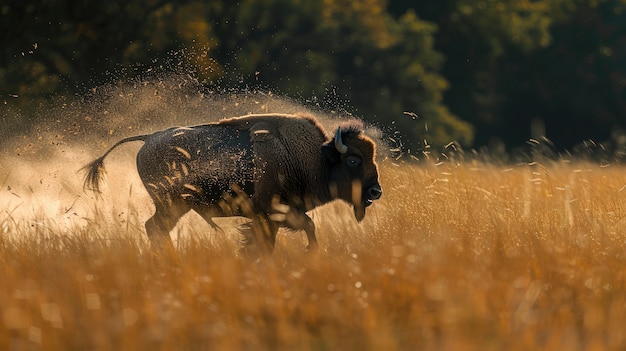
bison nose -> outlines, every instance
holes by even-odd
[[[380,186],[379,185],[375,185],[371,187],[368,190],[369,199],[374,200],[378,199],[380,198],[382,194],[382,190]]]

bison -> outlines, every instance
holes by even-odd
[[[175,127],[149,134],[129,137],[119,141],[98,158],[86,166],[85,187],[98,193],[104,159],[113,149],[126,142],[143,140],[144,144],[138,152],[136,161],[138,173],[156,208],[154,215],[145,222],[146,233],[153,243],[171,242],[169,233],[184,214],[192,209],[217,230],[217,226],[211,218],[227,216],[247,216],[262,225],[264,239],[269,250],[273,248],[277,231],[280,226],[306,231],[309,251],[317,248],[314,223],[306,212],[338,198],[352,205],[356,219],[360,222],[364,217],[366,208],[382,195],[375,158],[375,143],[364,134],[361,123],[350,123],[339,126],[334,134],[329,136],[314,117],[302,114],[254,114],[188,127]]]

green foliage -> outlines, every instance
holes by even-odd
[[[547,134],[560,148],[569,147],[589,137],[604,142],[616,126],[623,125],[626,108],[623,103],[626,97],[623,40],[625,2],[620,0],[527,0],[515,1],[493,0],[449,0],[438,2],[414,2],[392,1],[390,11],[398,15],[412,8],[424,19],[438,23],[441,29],[435,34],[436,48],[447,58],[441,72],[451,86],[444,96],[444,102],[457,116],[475,125],[475,145],[489,144],[493,139],[500,139],[511,147],[521,144],[531,136],[531,125],[533,120],[545,121]]]
[[[512,52],[505,60],[510,63],[500,69],[501,83],[504,93],[510,96],[524,97],[525,105],[511,99],[503,103],[499,111],[518,124],[528,123],[529,117],[545,120],[547,135],[558,145],[568,146],[589,138],[604,142],[610,138],[612,133],[625,126],[626,104],[626,43],[624,36],[626,29],[626,3],[618,0],[578,2],[568,17],[554,23],[552,30],[552,44],[527,56]],[[505,138],[513,139],[515,132],[503,126],[499,128]]]
[[[315,104],[325,109],[346,109],[390,131],[400,131],[404,145],[416,152],[429,144],[437,149],[453,140],[464,146],[480,146],[499,138],[511,147],[529,139],[531,120],[544,120],[548,135],[562,147],[569,147],[585,138],[606,139],[615,126],[622,125],[626,109],[626,72],[624,42],[626,3],[622,0],[453,0],[431,1],[377,0],[244,0],[240,1],[148,0],[104,1],[36,0],[27,2],[13,1],[0,4],[0,101],[3,105],[3,126],[33,123],[33,110],[54,100],[80,95],[103,84],[172,71],[188,73],[211,90],[252,89],[269,90]]]
[[[449,83],[438,73],[443,57],[433,49],[435,25],[420,20],[412,11],[395,20],[386,11],[386,2],[381,0],[346,1],[244,0],[236,4],[228,1],[217,2],[140,0],[105,2],[41,0],[28,5],[15,3],[2,6],[2,24],[9,33],[3,39],[3,57],[0,67],[4,103],[31,105],[32,98],[77,93],[104,83],[144,74],[148,71],[187,70],[207,86],[222,89],[246,87],[268,89],[332,108],[348,100],[359,115],[384,127],[394,124],[405,133],[405,143],[413,144],[426,138],[435,145],[443,145],[453,139],[470,146],[473,132],[469,124],[458,119],[442,103],[442,94]],[[405,111],[414,112],[420,117],[417,121],[407,117]],[[436,133],[426,135],[424,125]],[[11,101],[9,93],[20,97]]]

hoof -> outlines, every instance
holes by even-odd
[[[319,246],[316,242],[315,244],[311,244],[307,245],[306,249],[306,253],[309,254],[313,254],[319,252]]]

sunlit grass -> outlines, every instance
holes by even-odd
[[[603,167],[594,164],[555,162],[513,165],[499,165],[469,162],[413,165],[382,164],[380,175],[385,195],[369,209],[364,223],[356,224],[348,207],[336,202],[313,212],[322,251],[316,255],[305,255],[305,234],[280,231],[274,256],[257,261],[242,258],[235,252],[236,236],[210,230],[192,216],[184,221],[176,253],[154,254],[143,236],[141,220],[129,201],[120,205],[126,214],[113,221],[102,214],[110,209],[97,209],[86,224],[69,230],[42,216],[20,221],[6,212],[0,218],[3,235],[0,239],[0,349],[93,350],[275,350],[279,349],[318,350],[370,349],[375,350],[587,350],[626,349],[626,168],[618,166]]]

